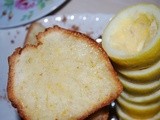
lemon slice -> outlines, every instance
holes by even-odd
[[[127,113],[125,114],[128,114],[132,117],[138,118],[136,117],[145,118],[150,118],[156,115],[160,110],[160,102],[155,103],[151,104],[142,105],[140,104],[134,104],[127,101],[121,97],[120,97],[116,100],[118,101],[118,105],[122,108],[121,109],[125,110],[123,111]]]
[[[143,82],[152,81],[156,79],[160,78],[160,59],[158,62],[150,67],[145,69],[135,70],[118,70],[118,72],[119,72],[126,77],[130,79],[134,80],[138,82]]]
[[[117,106],[117,110],[118,116],[120,120],[159,120],[160,116],[160,112],[158,113],[154,116],[150,118],[142,118],[138,117],[134,118],[130,116],[130,115],[125,113],[119,106]]]
[[[145,94],[152,93],[158,90],[159,88],[160,90],[160,79],[149,83],[138,83],[130,82],[132,81],[128,79],[123,77],[120,75],[119,74],[119,78],[123,85],[125,91],[126,91],[133,94],[138,94],[140,95]]]
[[[133,6],[126,9],[121,12],[113,18],[103,32],[102,37],[102,45],[105,50],[108,54],[110,58],[117,66],[118,67],[128,69],[143,68],[151,65],[159,60],[160,60],[160,10],[157,6],[150,4],[139,4],[134,6]]]
[[[138,96],[130,94],[124,91],[121,93],[121,97],[130,102],[140,104],[145,104],[157,102],[160,100],[160,93],[159,95],[160,91],[160,90],[157,91],[151,94],[147,95],[136,95]]]

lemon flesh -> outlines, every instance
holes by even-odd
[[[118,26],[116,27],[119,29],[114,30],[114,31],[110,36],[110,44],[112,48],[117,50],[120,51],[124,52],[128,57],[129,54],[129,56],[139,52],[148,45],[156,34],[158,27],[157,29],[157,24],[155,20],[154,16],[148,14],[142,13],[140,13],[133,17],[134,16],[132,16],[124,20],[120,21]]]
[[[110,57],[113,62],[116,63],[118,67],[128,69],[143,68],[147,66],[149,66],[160,59],[160,29],[160,9],[154,5],[148,4],[140,4],[128,8],[119,13],[118,15],[113,18],[105,29],[102,35],[102,45]]]
[[[138,103],[138,105],[127,101],[121,97],[120,97],[117,99],[119,107],[123,108],[124,112],[134,118],[150,118],[156,115],[160,110],[160,102],[155,103],[151,104],[141,105],[141,104],[139,105]]]
[[[147,95],[133,95],[129,93],[128,93],[125,91],[124,90],[121,94],[121,97],[130,102],[137,104],[145,104],[159,102],[160,98],[160,93],[159,95],[160,91],[160,90],[159,90],[155,92]]]
[[[160,78],[160,59],[159,61],[150,67],[148,68],[137,70],[118,70],[118,72],[119,72],[126,77],[135,81],[140,82],[146,82],[155,80]]]

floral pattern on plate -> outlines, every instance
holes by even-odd
[[[30,22],[43,16],[55,9],[65,1],[66,0],[3,0],[1,1],[0,2],[0,28],[3,28],[12,27],[24,24]]]

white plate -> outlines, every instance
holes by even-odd
[[[15,110],[10,104],[10,103],[7,99],[6,94],[6,90],[8,75],[8,56],[11,55],[15,48],[24,46],[23,45],[28,26],[21,26],[21,27],[3,30],[0,30],[0,118],[4,120],[18,120],[18,116]],[[104,28],[112,17],[114,15],[98,14],[77,14],[73,15],[65,15],[51,16],[44,18],[39,21],[41,23],[46,27],[49,27],[55,25],[59,25],[59,26],[75,30],[79,31],[88,35],[95,39],[99,37],[102,33],[104,29]]]
[[[0,28],[5,28],[12,27],[28,23],[42,17],[50,12],[54,10],[64,2],[66,0],[1,0],[0,3]]]

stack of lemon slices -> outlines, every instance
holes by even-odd
[[[117,71],[120,79],[124,87],[124,91],[118,99],[117,111],[120,119],[125,120],[160,120],[160,10],[157,6],[150,4],[137,4],[139,5],[132,6],[124,10],[115,16],[106,27],[103,33],[102,38],[102,45],[104,49],[105,49]]]

